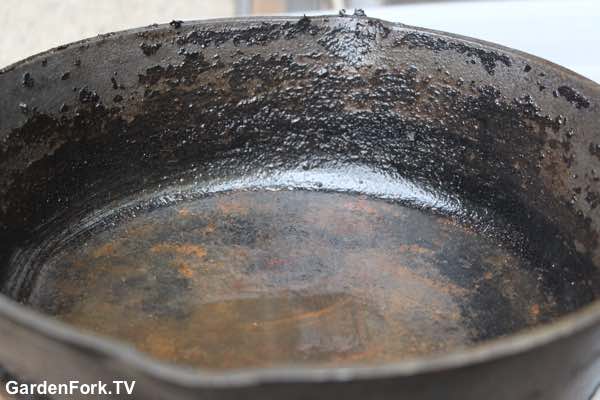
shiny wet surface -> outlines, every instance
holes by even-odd
[[[544,289],[527,261],[501,243],[447,217],[435,215],[387,201],[351,194],[308,191],[262,191],[230,191],[150,211],[113,225],[55,254],[37,280],[42,283],[28,300],[31,305],[66,322],[97,333],[129,342],[140,350],[165,361],[216,369],[264,366],[286,363],[313,363],[338,364],[392,361],[449,350],[516,331],[554,317],[555,300]]]

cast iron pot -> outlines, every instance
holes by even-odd
[[[574,73],[536,57],[482,41],[367,18],[363,15],[333,17],[234,19],[156,25],[81,41],[24,60],[0,71],[0,283],[0,365],[23,382],[43,382],[136,380],[134,398],[295,399],[589,399],[600,380],[600,182],[600,86]],[[252,245],[283,225],[304,241],[280,210],[296,213],[306,203],[305,217],[343,202],[352,212],[379,215],[367,234],[385,236],[410,261],[435,251],[436,242],[394,243],[399,214],[388,207],[411,207],[468,227],[443,238],[460,250],[453,253],[442,245],[441,258],[411,268],[435,272],[440,281],[428,286],[406,274],[405,291],[393,292],[383,281],[366,292],[368,299],[384,292],[402,297],[411,288],[431,295],[421,297],[409,322],[423,328],[421,342],[409,323],[415,348],[427,348],[420,355],[371,363],[288,363],[228,370],[196,369],[147,357],[130,346],[56,320],[84,298],[98,302],[85,312],[99,321],[141,278],[122,288],[114,282],[97,298],[86,288],[110,274],[82,275],[69,251],[82,255],[85,244],[140,215],[156,215],[171,225],[160,210],[213,193],[240,193],[242,206],[227,209],[228,239]],[[192,285],[180,276],[160,275],[169,285],[152,288],[139,309],[128,309],[133,320],[147,311],[171,319],[175,300]],[[325,247],[348,252],[362,247],[360,227],[331,239],[331,227],[318,225],[334,213],[317,217],[302,226],[306,235],[320,234]],[[481,259],[465,245],[474,237],[493,241],[519,257]],[[326,280],[327,264],[311,269],[318,261],[302,253],[293,262],[307,273],[276,284]],[[394,251],[381,249],[360,258],[369,269],[359,280],[377,279],[380,264],[394,271],[394,262],[382,263],[381,256],[398,257]],[[204,251],[168,243],[151,247],[156,257],[175,248],[182,257],[208,257]],[[463,344],[440,352],[433,351],[437,342],[444,344],[464,327],[468,335]],[[255,229],[266,211],[254,218],[253,206],[274,203],[265,230]],[[430,234],[426,222],[411,226],[415,242]],[[290,261],[255,262],[252,273]],[[448,294],[457,306],[456,316],[445,314]],[[309,196],[306,202],[289,198],[297,192]],[[370,325],[375,311],[358,315]],[[179,266],[183,277],[195,273]],[[335,220],[330,224],[342,230],[344,223]],[[444,324],[457,320],[454,331]]]

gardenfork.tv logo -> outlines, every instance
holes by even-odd
[[[74,380],[59,384],[50,383],[46,381],[39,383],[20,383],[11,379],[5,385],[6,392],[10,395],[45,395],[49,396],[56,395],[88,395],[92,396],[105,395],[132,395],[135,388],[136,381],[118,380],[114,380],[110,382],[104,382],[100,381],[93,383],[84,383]]]

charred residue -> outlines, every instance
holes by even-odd
[[[30,72],[25,72],[22,77],[22,85],[25,87],[29,88],[33,88],[34,87],[35,81]]]
[[[478,58],[481,64],[488,74],[493,75],[499,61],[507,67],[511,66],[512,62],[509,56],[494,50],[486,49],[462,42],[458,42],[448,39],[428,34],[416,32],[411,32],[406,34],[400,39],[396,41],[396,46],[405,46],[411,49],[415,49],[424,48],[435,51],[455,51],[470,58]]]
[[[577,109],[585,108],[589,108],[590,102],[586,97],[576,90],[568,86],[560,86],[557,90],[559,95],[563,97],[570,103],[574,105]]]
[[[204,55],[197,51],[189,53],[185,53],[185,58],[183,62],[177,65],[169,64],[165,67],[158,65],[147,69],[145,74],[138,75],[139,83],[149,87],[155,84],[161,80],[165,81],[169,86],[187,85],[192,84],[198,75],[205,71],[209,70],[213,65],[205,60]]]
[[[161,43],[151,43],[143,42],[139,45],[144,55],[149,56],[153,55],[154,54],[159,50],[162,45]]]
[[[236,45],[254,46],[268,43],[274,40],[282,39],[291,39],[306,32],[313,36],[322,31],[323,28],[312,24],[310,18],[305,16],[300,19],[295,23],[287,21],[283,23],[269,23],[265,22],[258,25],[243,29],[238,29],[232,28],[221,30],[215,30],[193,29],[184,35],[178,36],[176,40],[178,45],[195,44],[205,47],[210,45],[218,47],[231,40]]]

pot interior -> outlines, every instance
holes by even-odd
[[[296,363],[348,364],[391,362],[453,350],[549,323],[592,302],[600,296],[597,252],[598,152],[594,138],[598,117],[598,86],[541,61],[466,40],[357,17],[201,23],[155,27],[78,44],[27,61],[0,74],[0,89],[9,94],[0,111],[0,231],[2,242],[2,294],[82,330],[122,340],[160,360],[199,367],[221,369]]]

